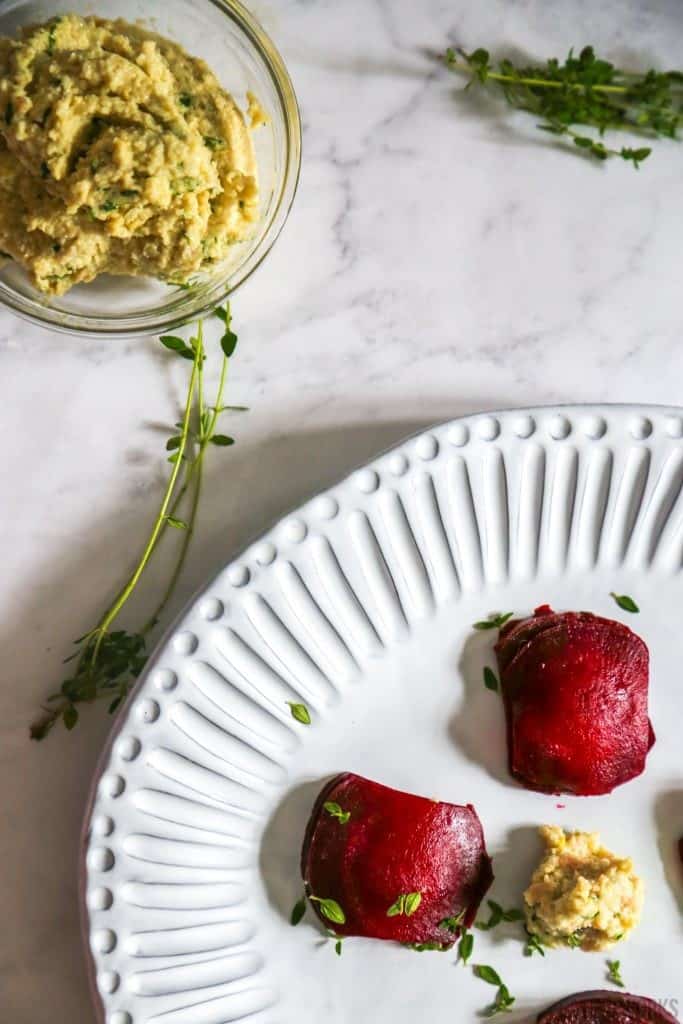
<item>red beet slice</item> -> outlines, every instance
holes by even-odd
[[[308,896],[334,900],[344,910],[345,924],[330,922],[316,902],[312,904],[321,921],[340,935],[356,935],[414,944],[439,943],[449,947],[458,935],[438,926],[444,919],[464,913],[464,925],[471,926],[483,896],[493,880],[491,861],[487,854],[482,827],[474,807],[444,803],[401,792],[347,772],[333,779],[319,794],[307,827],[302,852],[302,874]],[[400,896],[420,892],[421,899],[415,912],[387,916],[387,912]],[[325,804],[334,803],[350,818],[344,823],[324,809]]]
[[[497,651],[507,723],[510,773],[526,787],[544,792],[590,795],[604,794],[642,773],[654,736],[648,716],[649,653],[644,642],[624,624],[587,613],[554,614],[545,605],[533,618],[516,623],[498,640]]]
[[[565,998],[540,1014],[536,1024],[677,1024],[676,1019],[656,1002],[648,998],[609,991],[589,991]]]
[[[537,635],[561,621],[563,615],[555,613],[547,606],[536,610],[533,617],[520,620],[511,620],[503,626],[500,632],[499,639],[495,647],[499,668],[503,671],[523,646]]]

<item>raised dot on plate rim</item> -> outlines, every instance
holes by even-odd
[[[138,701],[136,707],[136,716],[138,720],[144,723],[150,723],[156,721],[160,714],[160,706],[157,701],[147,698]]]
[[[454,423],[449,427],[447,436],[450,444],[456,447],[463,447],[468,443],[470,435],[469,428],[463,423]]]
[[[105,887],[100,886],[91,890],[88,894],[87,899],[87,903],[89,908],[94,911],[102,911],[107,910],[113,905],[113,894],[111,890]]]
[[[323,495],[314,500],[313,507],[313,511],[316,516],[322,519],[329,520],[333,519],[339,513],[339,504],[336,499],[329,495]]]
[[[513,431],[517,437],[524,440],[532,436],[536,429],[536,422],[533,416],[525,414],[516,418],[513,423]]]
[[[427,434],[418,439],[415,446],[418,457],[425,461],[429,461],[435,458],[439,451],[439,444],[437,439],[432,434]]]
[[[122,794],[125,788],[125,779],[120,775],[113,773],[107,773],[101,779],[99,785],[99,789],[102,794],[111,798],[117,798]]]
[[[99,953],[106,954],[110,952],[116,947],[117,939],[116,933],[110,929],[99,929],[92,933],[92,944],[94,949]]]
[[[608,427],[607,422],[603,416],[597,415],[593,415],[584,419],[582,423],[582,429],[584,434],[589,438],[593,440],[598,440],[604,437],[607,432]]]
[[[651,420],[644,416],[633,417],[630,423],[630,432],[634,439],[639,440],[644,440],[650,437],[653,431],[653,425]]]
[[[571,434],[572,428],[570,420],[564,414],[558,414],[550,418],[548,425],[548,429],[551,437],[556,441],[564,440]]]
[[[180,654],[184,655],[188,655],[192,653],[197,649],[199,642],[197,636],[191,631],[185,630],[178,633],[173,637],[172,644],[173,648]]]
[[[153,681],[156,688],[163,691],[169,691],[173,689],[177,686],[178,680],[176,673],[169,669],[157,669],[153,675]]]
[[[494,416],[485,416],[477,422],[477,432],[479,437],[485,441],[493,441],[497,439],[501,431],[501,424]]]
[[[223,602],[218,597],[207,597],[200,602],[199,610],[201,617],[208,621],[215,621],[223,616],[225,609]]]
[[[357,488],[363,493],[368,494],[377,490],[380,482],[379,475],[374,469],[364,469],[359,471],[355,474],[354,481]]]
[[[107,1024],[132,1024],[132,1017],[127,1011],[116,1011],[107,1017]]]
[[[268,541],[264,541],[257,546],[254,552],[254,556],[257,563],[262,566],[266,566],[272,564],[276,557],[277,551],[275,545]]]
[[[228,571],[228,579],[232,586],[236,588],[241,588],[249,583],[251,576],[250,572],[247,566],[241,564],[237,564],[230,567]]]
[[[136,759],[141,750],[141,741],[136,737],[132,736],[123,737],[116,745],[116,752],[121,759],[128,762]]]
[[[107,994],[111,994],[116,991],[120,983],[120,975],[115,971],[103,971],[99,973],[97,978],[98,986],[103,993]]]
[[[90,850],[87,858],[90,869],[97,872],[105,872],[110,870],[114,867],[115,859],[112,850],[106,847],[95,847]]]
[[[396,476],[401,476],[406,473],[410,465],[408,457],[404,453],[400,452],[390,457],[388,464],[390,472]]]
[[[287,540],[292,543],[300,543],[306,538],[308,530],[305,522],[299,518],[294,518],[285,523],[284,530]]]
[[[94,835],[101,836],[108,836],[112,834],[115,826],[112,818],[106,815],[98,815],[92,820],[91,830]]]

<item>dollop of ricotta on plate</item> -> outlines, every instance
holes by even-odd
[[[534,872],[530,885],[524,894],[526,925],[528,932],[550,947],[564,946],[589,951],[606,950],[623,940],[639,923],[644,900],[644,887],[642,879],[636,875],[631,858],[618,856],[603,846],[599,834],[578,831],[566,832],[561,827],[545,825],[539,830],[546,847],[544,857]]]

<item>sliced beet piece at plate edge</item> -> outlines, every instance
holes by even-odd
[[[606,990],[596,990],[580,993],[564,998],[539,1014],[536,1024],[677,1024],[677,1019],[659,1004],[650,998]]]

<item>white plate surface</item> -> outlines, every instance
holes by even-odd
[[[540,851],[535,829],[541,822],[601,831],[610,848],[633,857],[648,889],[643,922],[617,955],[629,990],[661,1000],[682,1016],[683,874],[674,843],[683,830],[683,682],[683,412],[645,407],[565,407],[476,416],[446,424],[408,441],[288,517],[217,576],[186,612],[154,655],[104,758],[84,835],[84,917],[98,1006],[107,1024],[223,1024],[248,1018],[256,1024],[411,1024],[419,1020],[472,1021],[495,993],[447,954],[417,953],[393,944],[351,938],[339,958],[310,913],[296,929],[287,920],[301,889],[298,861],[303,829],[316,792],[328,775],[348,769],[404,790],[477,806],[497,873],[491,895],[506,905],[518,904]],[[526,613],[545,601],[560,609],[585,609],[624,620],[647,640],[652,655],[651,714],[658,737],[644,776],[603,798],[555,798],[524,791],[507,775],[503,712],[499,698],[482,685],[482,667],[492,662],[493,633],[472,633],[471,624],[495,610]],[[518,927],[508,926],[476,937],[474,961],[494,965],[518,999],[510,1022],[531,1020],[538,1009],[569,993],[605,985],[605,956],[569,950],[525,959]],[[609,591],[632,594],[642,608],[638,617],[618,610]],[[305,701],[314,717],[310,728],[293,721],[286,701]]]

